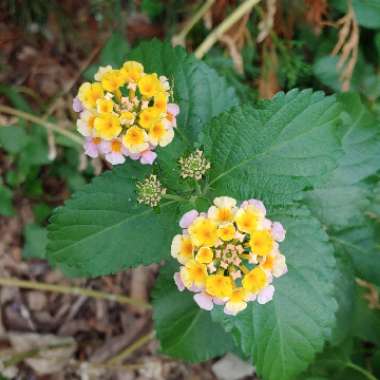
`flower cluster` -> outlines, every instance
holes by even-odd
[[[136,184],[137,194],[137,202],[145,204],[152,208],[157,206],[161,200],[163,195],[166,194],[166,188],[162,187],[160,182],[155,175],[152,174],[148,177],[142,181],[141,181]]]
[[[180,174],[182,178],[192,178],[196,180],[200,180],[209,169],[210,169],[211,165],[209,161],[203,156],[203,152],[201,150],[197,150],[189,155],[190,156],[180,158],[179,162],[181,169],[181,174]]]
[[[174,137],[174,130],[179,109],[178,105],[169,102],[171,89],[168,80],[165,76],[158,77],[156,73],[149,74],[144,72],[143,65],[135,61],[126,61],[120,69],[114,69],[110,66],[100,67],[94,78],[94,83],[87,82],[82,84],[73,103],[73,109],[80,114],[77,124],[77,129],[86,139],[84,146],[86,154],[93,158],[103,155],[107,161],[114,165],[124,163],[127,156],[144,164],[152,164],[157,156],[154,151],[157,146],[163,147],[169,144]]]
[[[235,199],[225,196],[214,198],[214,204],[209,208],[207,213],[200,213],[194,209],[184,214],[179,223],[184,233],[175,236],[172,242],[171,254],[181,265],[179,272],[175,273],[174,280],[179,290],[187,289],[194,293],[194,300],[202,309],[211,310],[215,304],[224,306],[224,313],[231,315],[235,315],[246,308],[248,302],[257,300],[258,303],[263,304],[270,301],[274,295],[273,277],[279,277],[287,272],[285,256],[280,253],[279,244],[285,237],[285,230],[279,222],[273,222],[266,217],[266,210],[264,205],[261,201],[253,199],[243,202],[239,207]]]

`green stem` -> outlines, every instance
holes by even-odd
[[[135,299],[130,298],[122,295],[103,292],[77,287],[73,287],[43,283],[39,282],[20,280],[15,278],[7,277],[0,277],[0,285],[5,286],[16,287],[28,289],[32,289],[42,291],[47,291],[66,294],[77,295],[99,299],[112,301],[117,302],[123,304],[128,304],[145,308],[150,310],[151,305],[142,301]]]
[[[365,369],[351,362],[347,362],[349,363],[346,363],[346,366],[360,373],[369,380],[378,380],[378,379]]]
[[[71,140],[77,144],[82,145],[83,141],[81,137],[74,133],[70,131],[63,128],[57,126],[49,122],[48,122],[41,118],[23,111],[18,110],[8,106],[0,105],[0,112],[22,118],[23,119],[34,123],[44,127],[49,130],[51,130],[57,133],[62,135]]]
[[[194,54],[197,58],[201,59],[210,49],[220,37],[233,26],[236,22],[253,8],[261,0],[247,0],[238,7],[222,22],[211,32],[196,50]]]
[[[210,8],[216,0],[207,0],[198,10],[186,23],[184,27],[180,33],[174,36],[173,35],[172,41],[173,45],[180,45],[184,46],[185,44],[185,39],[187,35],[194,26]]]
[[[131,345],[127,347],[127,348],[117,355],[109,360],[109,361],[105,363],[108,365],[112,365],[116,364],[121,363],[128,357],[137,350],[154,338],[156,332],[152,331],[151,332],[141,337],[137,340]]]
[[[167,199],[176,201],[181,202],[187,202],[187,199],[184,198],[180,196],[173,194],[166,194],[162,195],[162,197],[163,199]]]

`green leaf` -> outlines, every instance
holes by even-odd
[[[4,127],[0,127],[0,148],[2,148],[9,153],[16,154],[20,152],[27,145],[29,140],[24,128],[17,126],[6,126]]]
[[[46,253],[47,237],[47,233],[46,228],[44,228],[35,224],[29,224],[25,226],[24,231],[25,244],[22,253],[22,257],[25,259],[33,259],[31,258],[45,259]]]
[[[377,172],[380,168],[380,131],[377,121],[361,102],[359,95],[350,93],[339,95],[338,100],[342,105],[345,112],[344,135],[342,142],[344,153],[338,162],[338,166],[331,174],[322,185],[306,194],[305,198],[308,205],[319,219],[330,228],[341,228],[353,223],[358,225],[358,220],[362,218],[363,210],[368,206],[369,202],[367,198],[369,194],[368,186],[359,182]]]
[[[136,180],[141,180],[150,170],[135,162],[130,162],[124,165],[104,174],[75,194],[62,208],[58,208],[51,218],[51,223],[48,228],[49,234],[48,257],[52,262],[58,264],[68,275],[83,276],[98,276],[116,272],[128,267],[159,262],[170,254],[170,244],[178,224],[177,205],[174,201],[161,202],[159,211],[137,203],[135,189]]]
[[[270,101],[264,102],[256,107],[245,106],[224,114],[212,121],[205,130],[204,146],[206,155],[213,163],[209,175],[209,186],[215,194],[228,194],[239,199],[247,199],[253,196],[264,201],[267,205],[284,204],[289,203],[298,198],[303,190],[319,182],[320,178],[333,170],[340,155],[340,108],[334,97],[326,97],[320,92],[291,90],[288,94],[279,93]]]
[[[352,329],[355,306],[355,296],[356,286],[354,272],[351,260],[348,256],[343,253],[338,251],[335,254],[337,265],[336,290],[335,297],[338,304],[338,310],[336,314],[336,324],[333,330],[330,342],[332,346],[338,346],[348,339],[349,340]]]
[[[12,202],[13,196],[12,192],[9,188],[2,184],[1,180],[0,182],[0,215],[3,216],[10,216],[14,215],[14,211]]]
[[[334,284],[336,277],[335,261],[332,248],[328,242],[328,238],[319,224],[305,208],[292,211],[278,213],[270,217],[282,222],[287,230],[286,238],[280,248],[287,258],[288,273],[273,283],[276,289],[273,300],[264,306],[253,302],[246,310],[235,317],[223,317],[223,322],[226,328],[231,331],[247,355],[251,356],[259,375],[266,380],[288,380],[293,379],[308,367],[314,359],[316,354],[322,350],[325,342],[330,338],[335,322],[335,313],[337,309],[337,304],[334,298],[335,290]]]
[[[380,4],[378,0],[352,0],[352,5],[355,13],[355,17],[360,25],[369,28],[375,29],[380,28]],[[333,5],[343,12],[347,12],[349,3],[345,0],[334,0]]]
[[[380,225],[370,220],[368,220],[361,225],[349,227],[335,234],[331,238],[335,245],[345,253],[350,256],[355,268],[356,275],[365,280],[371,282],[380,286],[380,248]]]
[[[233,349],[233,342],[230,336],[224,332],[221,326],[212,321],[210,313],[199,308],[193,299],[192,295],[189,291],[180,292],[176,287],[173,279],[174,265],[166,265],[161,271],[153,292],[154,320],[156,332],[161,345],[162,352],[176,358],[183,359],[190,362],[198,362],[207,360],[214,357],[219,356]]]
[[[120,67],[126,58],[130,48],[126,38],[119,32],[114,32],[110,37],[102,50],[100,54],[99,63],[91,66],[85,71],[84,76],[87,80],[92,81],[100,65],[101,66],[105,66],[110,65],[114,68]]]
[[[368,300],[364,298],[365,294],[369,292],[365,289],[358,286],[356,290],[356,308],[354,316],[354,325],[352,335],[366,341],[371,342],[380,346],[380,311],[375,309],[370,309],[368,304]]]

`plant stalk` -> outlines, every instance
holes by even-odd
[[[70,131],[59,127],[37,116],[28,113],[23,111],[18,110],[8,106],[0,105],[0,112],[18,117],[23,119],[37,124],[44,127],[49,130],[53,131],[64,136],[77,144],[82,145],[83,141],[81,137]]]
[[[260,2],[260,0],[247,0],[238,7],[222,22],[211,32],[196,50],[194,54],[200,60],[210,49],[221,36],[228,30],[242,17],[251,10],[254,6]]]
[[[4,286],[15,287],[37,290],[42,291],[46,291],[65,294],[77,295],[103,300],[107,300],[120,303],[121,304],[127,304],[141,307],[146,309],[150,309],[151,305],[142,301],[121,295],[102,292],[84,288],[50,284],[38,282],[21,280],[15,278],[7,277],[0,277],[0,285]]]

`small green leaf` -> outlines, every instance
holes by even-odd
[[[183,359],[190,362],[198,362],[207,360],[214,357],[219,356],[233,349],[233,343],[231,337],[223,331],[221,326],[212,321],[210,313],[199,308],[193,299],[192,295],[189,291],[180,292],[176,287],[173,280],[174,265],[166,265],[161,271],[153,293],[154,319],[157,336],[160,342],[163,353],[167,354],[173,357]]]
[[[10,216],[14,215],[14,210],[12,202],[13,196],[12,192],[9,188],[4,185],[3,185],[0,180],[0,215],[5,216]]]
[[[46,253],[47,237],[47,233],[46,228],[39,226],[35,224],[29,224],[25,226],[24,231],[25,244],[22,253],[22,257],[25,259],[33,259],[31,258],[45,259]]]
[[[239,199],[247,199],[252,196],[262,200],[268,205],[289,203],[298,198],[303,190],[319,182],[321,178],[333,170],[341,153],[340,148],[340,108],[334,97],[326,97],[320,92],[291,90],[288,94],[279,93],[271,101],[263,102],[255,107],[247,106],[235,109],[216,118],[207,126],[203,142],[206,155],[212,163],[209,175],[209,188],[216,194],[228,194]]]
[[[305,208],[296,211],[280,212],[270,217],[282,222],[287,230],[286,238],[280,248],[287,258],[288,273],[273,283],[276,289],[273,300],[267,304],[262,305],[252,302],[246,310],[235,317],[226,317],[222,318],[224,325],[235,337],[247,355],[251,356],[259,375],[266,380],[288,380],[293,379],[308,367],[318,352],[322,351],[325,342],[330,338],[335,322],[335,313],[337,309],[337,304],[334,298],[335,290],[336,270],[332,247],[328,242],[328,238],[319,224]]]
[[[352,335],[366,341],[371,342],[380,346],[380,311],[375,309],[370,309],[369,307],[368,300],[364,297],[367,290],[358,286],[356,290],[356,308],[354,318],[354,325]]]
[[[29,140],[28,136],[23,128],[15,125],[16,126],[10,126],[0,127],[0,147],[9,153],[14,154],[21,152],[23,148],[27,145]]]

